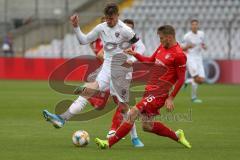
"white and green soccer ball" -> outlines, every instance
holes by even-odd
[[[88,133],[86,131],[82,130],[77,130],[79,131],[74,132],[72,136],[72,140],[74,145],[78,147],[83,147],[87,145],[88,145],[89,141],[90,143],[90,138]]]

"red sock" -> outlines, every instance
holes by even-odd
[[[99,92],[94,95],[88,99],[89,102],[95,109],[100,110],[104,109],[104,107],[105,107],[108,100],[108,98],[110,94],[110,92],[108,91],[104,92]]]
[[[115,114],[113,116],[112,121],[111,130],[115,130],[116,131],[119,127],[121,124],[123,119],[122,110],[122,106],[119,106],[116,110]]]
[[[178,137],[176,136],[175,132],[174,132],[164,125],[162,123],[158,122],[154,122],[153,125],[152,131],[151,132],[161,136],[168,137],[176,141],[178,141]]]
[[[121,139],[127,135],[130,131],[133,125],[134,124],[132,124],[125,122],[118,128],[118,129],[113,137],[109,138],[108,140],[109,144],[109,148],[110,147],[116,143]]]
[[[112,96],[114,103],[118,105],[119,103],[118,98],[116,96]]]

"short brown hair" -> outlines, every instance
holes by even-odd
[[[123,22],[129,24],[131,24],[133,27],[134,29],[134,21],[131,19],[124,19]]]
[[[119,9],[116,3],[109,3],[105,6],[104,11],[104,15],[109,16],[115,15],[119,13]]]
[[[162,25],[164,26],[160,26],[157,31],[158,35],[159,33],[163,33],[165,35],[171,35],[175,36],[175,30],[173,26],[169,25]]]
[[[191,22],[191,24],[194,22],[200,23],[199,22],[197,19],[192,19]]]

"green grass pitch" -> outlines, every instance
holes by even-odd
[[[99,150],[93,141],[95,137],[104,138],[110,125],[112,112],[96,119],[85,122],[68,122],[65,127],[59,130],[54,129],[49,123],[46,123],[42,116],[42,110],[47,109],[54,112],[54,105],[61,100],[67,98],[74,99],[74,96],[60,94],[49,88],[47,81],[6,81],[0,80],[0,160],[41,160],[45,159],[54,160],[97,160],[150,160],[154,159],[171,160],[213,160],[239,159],[240,155],[240,85],[203,85],[199,87],[199,94],[205,103],[199,104],[192,104],[189,99],[190,87],[184,92],[180,92],[175,101],[175,110],[173,115],[187,115],[189,119],[176,121],[163,108],[162,113],[165,117],[160,117],[168,126],[175,130],[179,128],[184,130],[186,136],[192,145],[192,149],[186,149],[179,144],[174,142],[170,139],[143,132],[139,122],[137,122],[138,132],[139,136],[145,144],[145,148],[133,148],[130,142],[129,136],[109,150]],[[71,139],[72,133],[80,129],[86,130],[90,134],[91,142],[86,148],[77,148],[73,146]]]

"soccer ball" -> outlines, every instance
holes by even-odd
[[[86,131],[82,130],[77,130],[79,131],[74,132],[72,138],[73,144],[78,147],[83,147],[87,145],[90,141],[90,139],[89,135]]]

